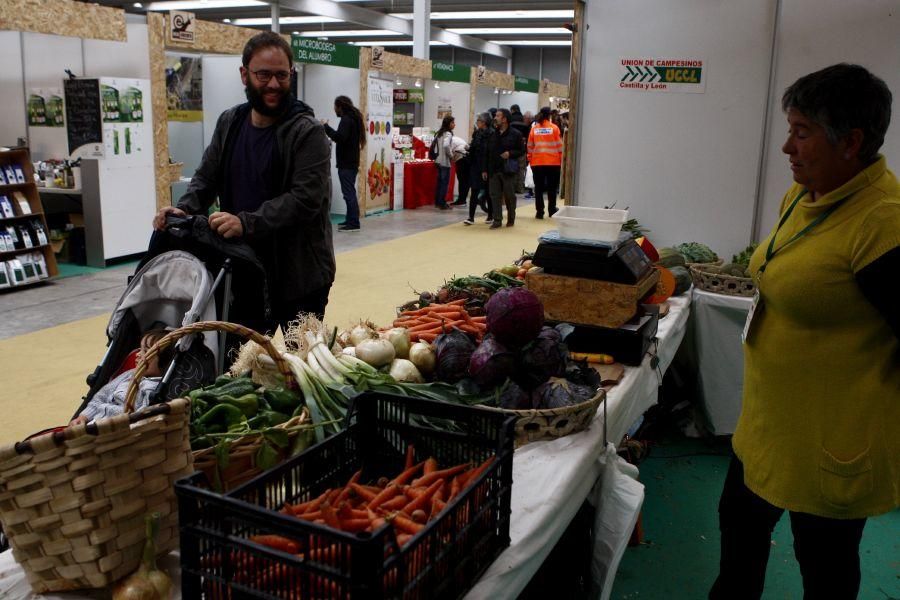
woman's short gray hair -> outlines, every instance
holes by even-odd
[[[892,95],[884,81],[871,73],[862,66],[840,63],[802,77],[786,89],[782,98],[782,109],[786,112],[793,108],[823,127],[830,142],[835,144],[853,129],[860,129],[863,133],[863,139],[858,158],[864,163],[872,162],[883,144],[886,132],[890,124]]]

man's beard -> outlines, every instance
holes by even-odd
[[[266,104],[262,92],[251,84],[249,82],[245,87],[245,94],[252,108],[257,112],[265,116],[272,117],[278,117],[285,113],[291,101],[291,92],[287,90],[279,89],[279,93],[281,93],[281,97],[278,103],[274,108]]]

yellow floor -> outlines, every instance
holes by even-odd
[[[326,312],[326,322],[342,328],[361,317],[379,324],[387,324],[394,318],[396,306],[414,298],[413,290],[435,290],[444,280],[456,275],[480,274],[513,261],[523,250],[534,251],[539,233],[554,228],[551,220],[538,221],[532,218],[527,207],[521,207],[516,227],[489,231],[484,223],[469,227],[457,224],[404,237],[339,254],[337,258],[337,276]],[[0,409],[5,416],[5,426],[0,434],[0,444],[12,443],[42,429],[67,423],[87,389],[85,379],[102,358],[105,348],[105,327],[109,316],[99,316],[0,341],[0,364],[3,370],[3,394],[0,398]]]

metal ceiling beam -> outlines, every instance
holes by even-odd
[[[314,15],[330,17],[376,29],[383,29],[397,32],[410,37],[413,37],[413,22],[357,6],[328,0],[276,0],[281,7]],[[513,56],[510,48],[470,36],[454,34],[438,27],[431,27],[431,39],[464,48],[509,59]]]

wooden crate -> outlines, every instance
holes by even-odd
[[[635,285],[622,284],[592,279],[546,274],[540,268],[526,273],[526,286],[540,298],[544,306],[545,319],[612,328],[618,328],[635,316],[640,299],[654,289],[659,279],[659,274],[657,270],[652,271]]]

